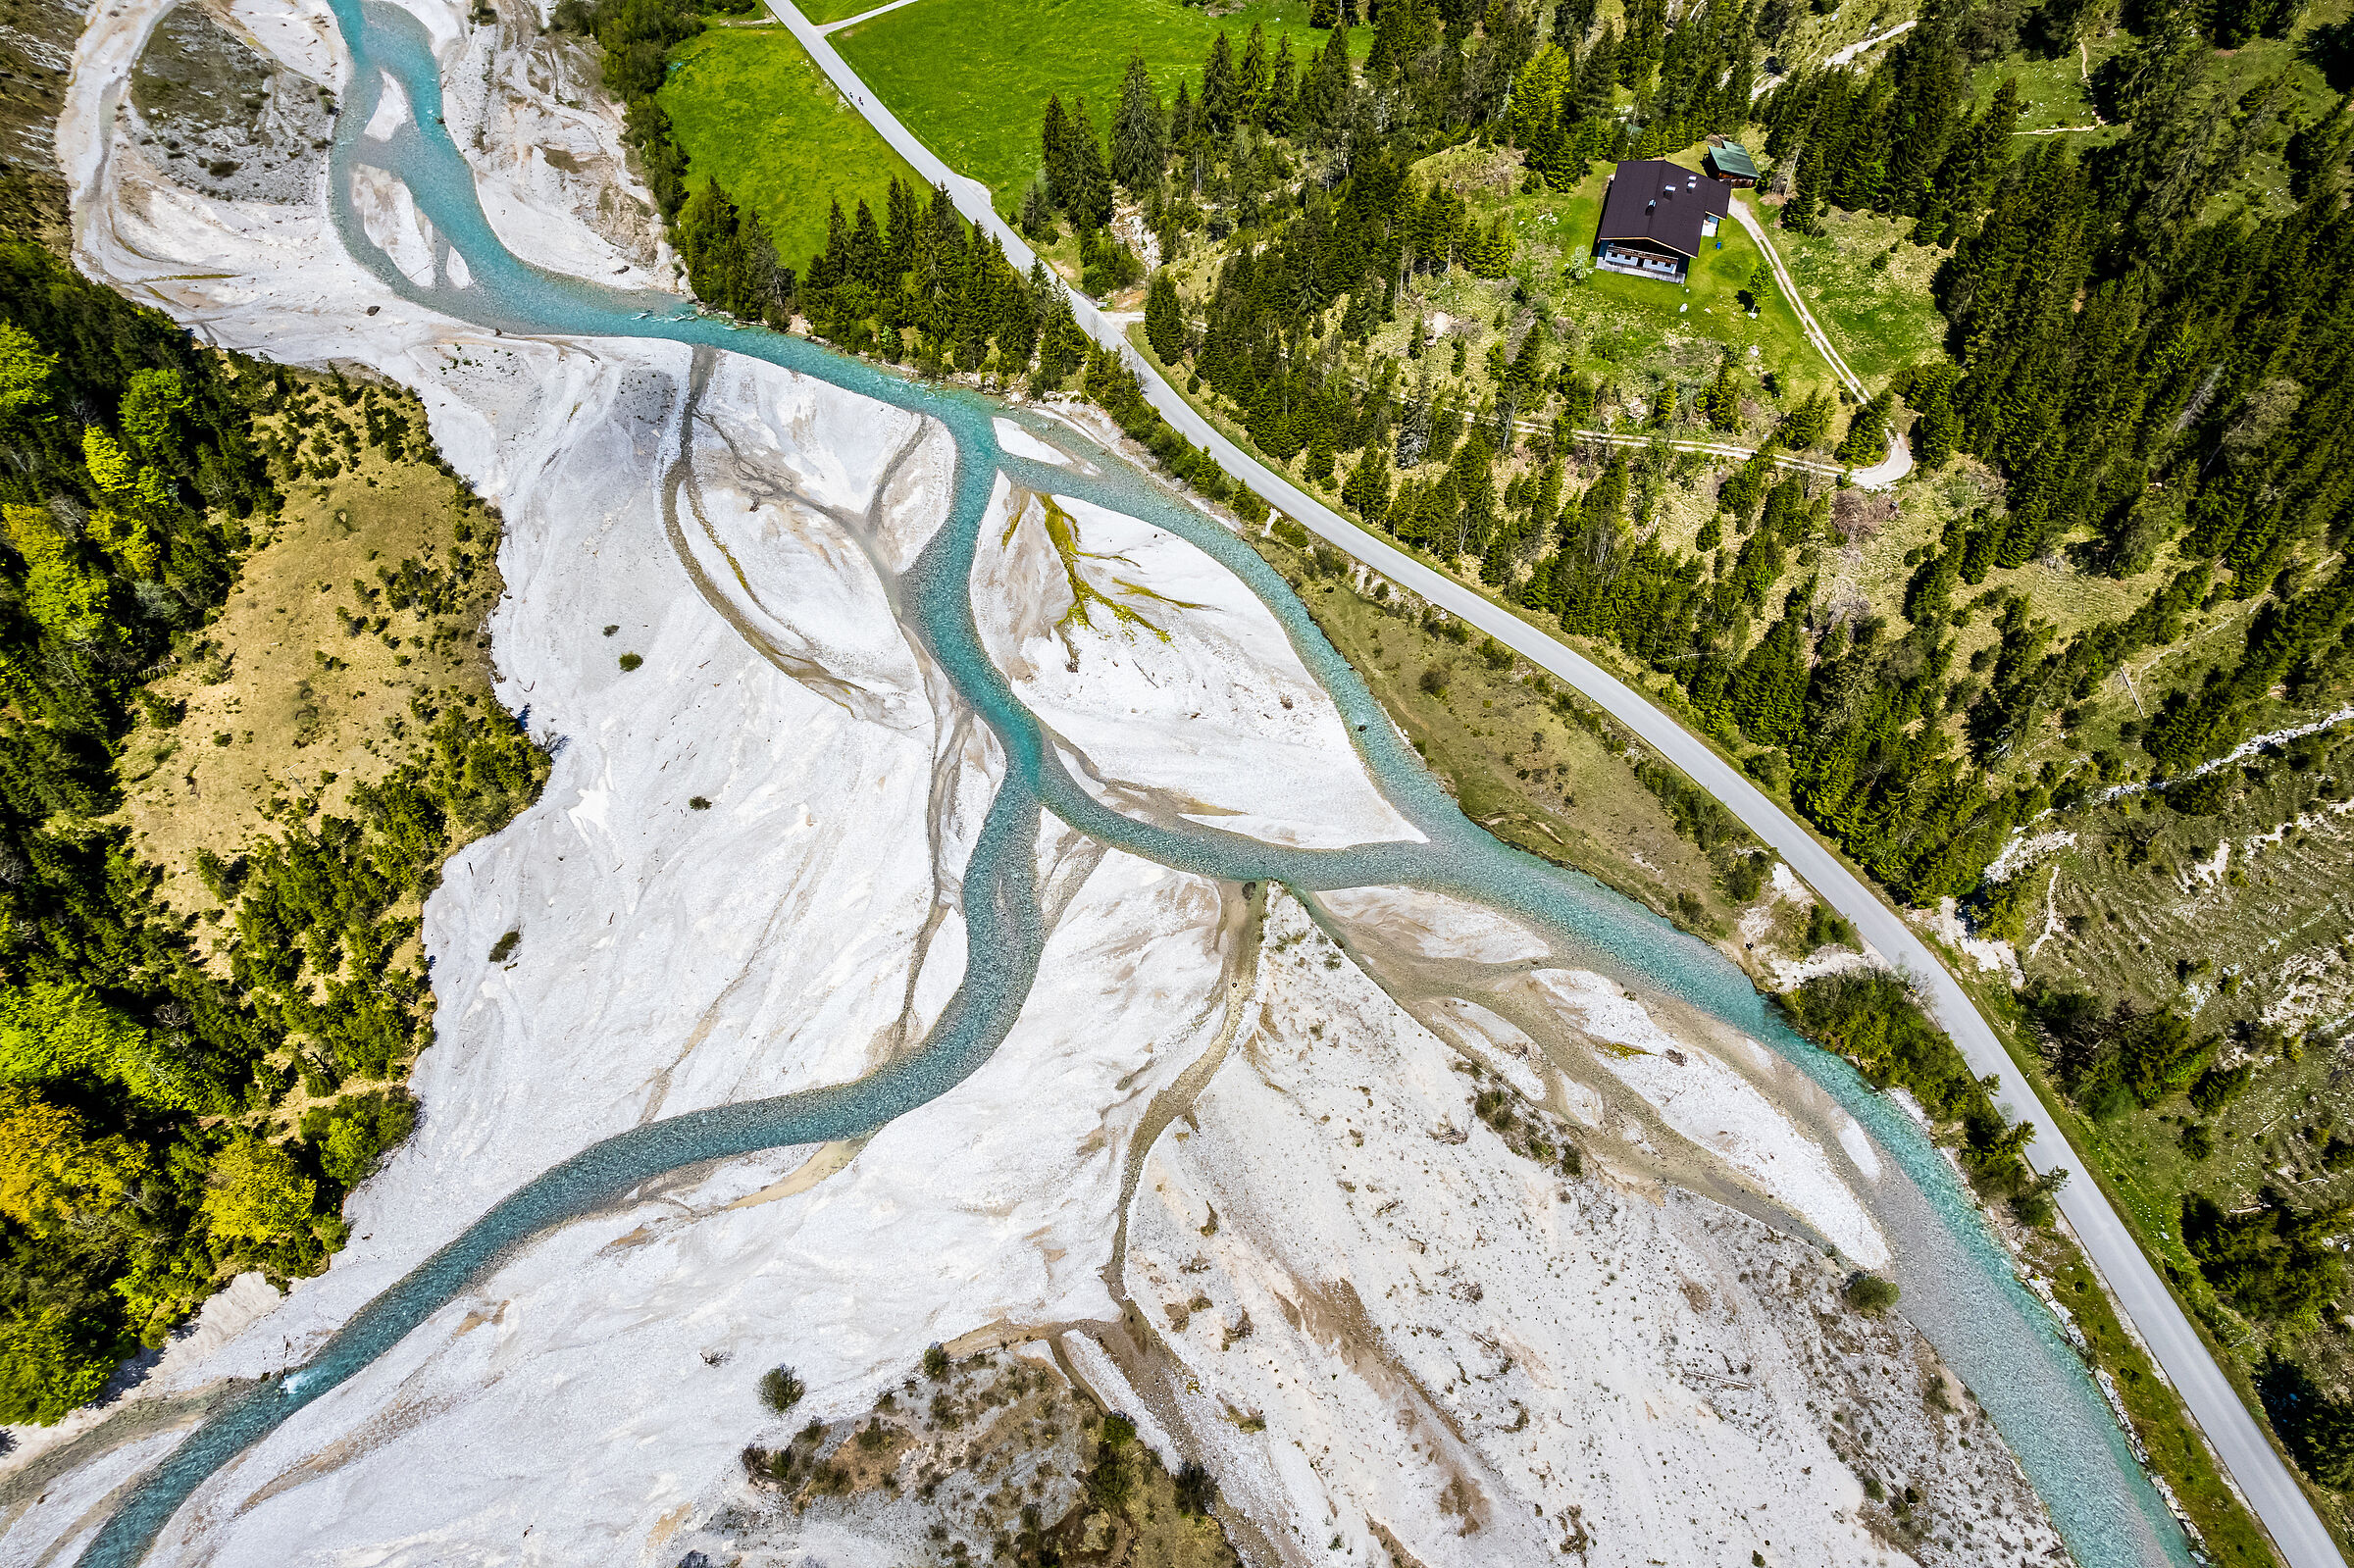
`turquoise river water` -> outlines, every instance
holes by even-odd
[[[1281,580],[1241,540],[1106,453],[1089,478],[1008,457],[996,442],[992,420],[1010,411],[981,395],[921,385],[803,340],[693,316],[673,297],[625,294],[531,268],[507,252],[486,222],[466,166],[440,125],[440,77],[420,23],[381,0],[332,0],[356,64],[332,154],[337,228],[348,249],[399,294],[502,332],[660,338],[750,355],[945,424],[958,447],[951,514],[902,582],[921,636],[1007,753],[1007,773],[973,850],[966,878],[967,976],[919,1051],[855,1083],[669,1118],[606,1139],[524,1185],[352,1317],[309,1362],[230,1400],[142,1479],[78,1559],[87,1568],[127,1568],[142,1559],[171,1516],[208,1477],[361,1370],[534,1237],[685,1165],[862,1135],[950,1090],[983,1064],[1012,1027],[1033,983],[1044,938],[1031,859],[1042,809],[1098,838],[1161,863],[1231,881],[1278,881],[1305,889],[1409,884],[1477,901],[1542,928],[1564,955],[1691,1003],[1780,1052],[1857,1117],[1896,1171],[1864,1195],[1893,1244],[1906,1312],[1975,1393],[2017,1453],[2078,1562],[2090,1568],[2190,1563],[2188,1547],[2051,1314],[2019,1281],[1951,1168],[1915,1123],[1839,1060],[1796,1037],[1731,963],[1622,896],[1504,845],[1462,818]],[[1098,502],[1170,529],[1234,570],[1274,611],[1308,669],[1333,696],[1380,787],[1430,840],[1319,851],[1286,849],[1208,828],[1169,829],[1120,817],[1079,789],[983,649],[967,584],[981,521],[998,472],[1023,484]],[[466,289],[425,288],[406,279],[365,235],[349,202],[350,170],[361,162],[393,172],[472,274]],[[406,95],[414,116],[385,143],[360,141],[390,78]]]

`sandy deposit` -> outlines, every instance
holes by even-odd
[[[1305,1562],[1337,1536],[1362,1560],[1395,1546],[1429,1564],[1531,1560],[1868,1562],[1893,1549],[1952,1561],[1864,1496],[1856,1466],[1919,1490],[1926,1538],[1975,1522],[1973,1563],[2049,1547],[2039,1509],[1980,1416],[1937,1408],[1935,1368],[1909,1330],[1844,1316],[1813,1249],[1703,1199],[1562,1182],[1471,1123],[1452,1054],[1281,901],[1245,1036],[1147,1166],[1123,1271],[1111,1267],[1119,1183],[1147,1110],[1219,1036],[1235,930],[1218,887],[1082,841],[1049,822],[1037,850],[1052,933],[1021,1022],[974,1080],[855,1147],[786,1150],[681,1177],[542,1238],[201,1490],[163,1537],[159,1563],[668,1562],[741,1501],[740,1446],[864,1409],[931,1342],[994,1326],[1118,1322],[1109,1278],[1168,1325],[1169,1378],[1135,1371],[1147,1436],[1209,1460],[1256,1559]],[[946,446],[923,423],[775,369],[661,343],[497,338],[398,299],[343,255],[318,204],[268,206],[191,194],[111,133],[120,84],[162,5],[138,0],[95,20],[61,129],[83,266],[232,345],[289,360],[361,362],[420,388],[444,454],[507,518],[494,636],[503,695],[559,751],[543,800],[505,832],[455,859],[427,913],[440,1037],[419,1066],[420,1132],[349,1203],[353,1243],[281,1302],[242,1285],[125,1405],[29,1439],[10,1470],[96,1431],[80,1463],[0,1519],[0,1559],[33,1561],[87,1538],[111,1490],[170,1444],[179,1395],[285,1365],[494,1198],[582,1144],[656,1116],[854,1076],[911,1043],[961,974],[961,869],[1001,760],[896,623],[894,581],[945,513]],[[1265,608],[1198,551],[1137,521],[1077,507],[1076,576],[1153,624],[1060,628],[1074,587],[1034,502],[1006,522],[1003,491],[975,593],[991,647],[1103,798],[1302,844],[1407,836]],[[555,126],[610,136],[543,100],[561,81],[468,31],[453,9],[420,7],[453,76],[451,127],[489,182],[493,220],[519,251],[592,272],[621,252],[546,148]],[[1511,936],[1393,895],[1353,906],[1357,917],[1445,962],[1522,950]],[[238,20],[291,70],[345,69],[318,10],[238,0]],[[1664,1087],[1659,1112],[1720,1159],[1798,1166],[1757,1127],[1724,1144],[1723,1099]],[[371,231],[452,287],[448,257],[388,181],[368,192]],[[898,1562],[905,1541],[834,1524],[761,1561]],[[758,1371],[789,1360],[812,1390],[788,1424],[756,1403]],[[1545,1001],[1604,1034],[1603,1003],[1573,976]],[[464,59],[528,106],[463,103]],[[1831,1410],[1870,1423],[1870,1456],[1844,1448]],[[1506,1052],[1533,1087],[1550,1082],[1534,1046]]]
[[[1686,1193],[1644,1198],[1596,1180],[1568,1180],[1510,1153],[1467,1113],[1468,1088],[1446,1048],[1310,932],[1294,905],[1270,913],[1270,939],[1299,938],[1262,962],[1258,1024],[1149,1163],[1132,1225],[1126,1282],[1168,1357],[1147,1391],[1165,1420],[1207,1454],[1230,1500],[1263,1522],[1278,1560],[1324,1561],[1335,1539],[1349,1559],[1480,1565],[1575,1557],[1588,1563],[1768,1564],[2022,1563],[2058,1549],[2038,1503],[1986,1423],[1901,1320],[1872,1323],[1836,1305],[1837,1272],[1807,1244]],[[1896,1499],[1918,1495],[1905,1520],[1866,1495],[1866,1474]]]
[[[1423,837],[1380,793],[1353,749],[1337,708],[1301,662],[1271,611],[1208,555],[1169,531],[1071,498],[1051,497],[1070,548],[1067,561],[1050,532],[1047,499],[1004,489],[985,528],[974,569],[973,604],[986,648],[1025,703],[1051,732],[1073,775],[1098,800],[1139,817],[1172,816],[1283,844],[1318,848]],[[1079,617],[1079,583],[1091,595]]]

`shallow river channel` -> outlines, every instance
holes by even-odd
[[[2050,1311],[2021,1284],[1949,1164],[1914,1121],[1840,1061],[1797,1037],[1730,962],[1625,898],[1499,843],[1458,812],[1282,580],[1242,541],[1108,453],[1089,451],[1096,475],[1039,465],[1001,452],[992,421],[1026,416],[980,395],[925,386],[796,338],[692,315],[675,297],[624,294],[531,268],[510,254],[489,228],[466,165],[440,124],[440,77],[422,25],[408,13],[371,0],[332,0],[356,63],[333,151],[337,228],[348,250],[395,291],[454,317],[512,333],[664,338],[752,356],[945,424],[959,454],[951,514],[902,582],[910,613],[942,668],[1002,744],[1009,766],[966,871],[967,977],[919,1051],[852,1084],[676,1116],[601,1141],[523,1186],[355,1315],[308,1363],[241,1395],[215,1414],[138,1484],[78,1561],[93,1568],[125,1568],[141,1560],[163,1526],[207,1477],[366,1366],[533,1237],[678,1168],[760,1150],[858,1137],[956,1087],[1003,1041],[1030,993],[1045,937],[1032,863],[1041,811],[1133,854],[1221,880],[1281,882],[1305,890],[1407,884],[1474,900],[1543,930],[1562,955],[1701,1009],[1780,1053],[1833,1096],[1876,1142],[1888,1175],[1862,1194],[1893,1245],[1904,1310],[1973,1391],[2019,1456],[2077,1561],[2089,1568],[2190,1563],[2187,1544]],[[1170,828],[1121,817],[1081,790],[984,651],[968,598],[979,528],[998,473],[1037,491],[1081,497],[1171,530],[1236,572],[1274,611],[1311,674],[1330,691],[1378,785],[1429,840],[1328,850],[1288,849],[1208,828]],[[472,275],[464,290],[415,285],[365,235],[350,201],[351,170],[361,162],[394,173]],[[362,141],[390,78],[415,113],[387,141]]]

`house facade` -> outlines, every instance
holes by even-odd
[[[1663,160],[1634,160],[1617,165],[1606,192],[1594,251],[1596,265],[1609,271],[1677,282],[1684,280],[1705,240],[1713,238],[1729,211],[1730,186]]]

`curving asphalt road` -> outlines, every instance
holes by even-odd
[[[1632,688],[1564,644],[1329,509],[1217,431],[1129,344],[1118,323],[1072,290],[1073,313],[1096,341],[1123,355],[1140,379],[1145,395],[1169,423],[1273,506],[1403,586],[1442,606],[1577,690],[1685,772],[1772,848],[1879,953],[1909,974],[1974,1072],[1998,1079],[1997,1099],[2007,1113],[2035,1125],[2034,1163],[2046,1169],[2070,1148],[2065,1136],[1961,986],[1928,946],[1838,855],[1766,796],[1714,748]],[[2297,1483],[2098,1187],[2082,1178],[2063,1187],[2056,1201],[2093,1263],[2291,1568],[2345,1568],[2345,1562]],[[1014,266],[1027,271],[1035,252],[994,209],[988,187],[949,169],[885,108],[828,41],[788,0],[768,0],[772,10],[850,102],[918,173],[948,191],[959,210],[998,238]],[[1774,257],[1775,269],[1794,302],[1798,297]]]

